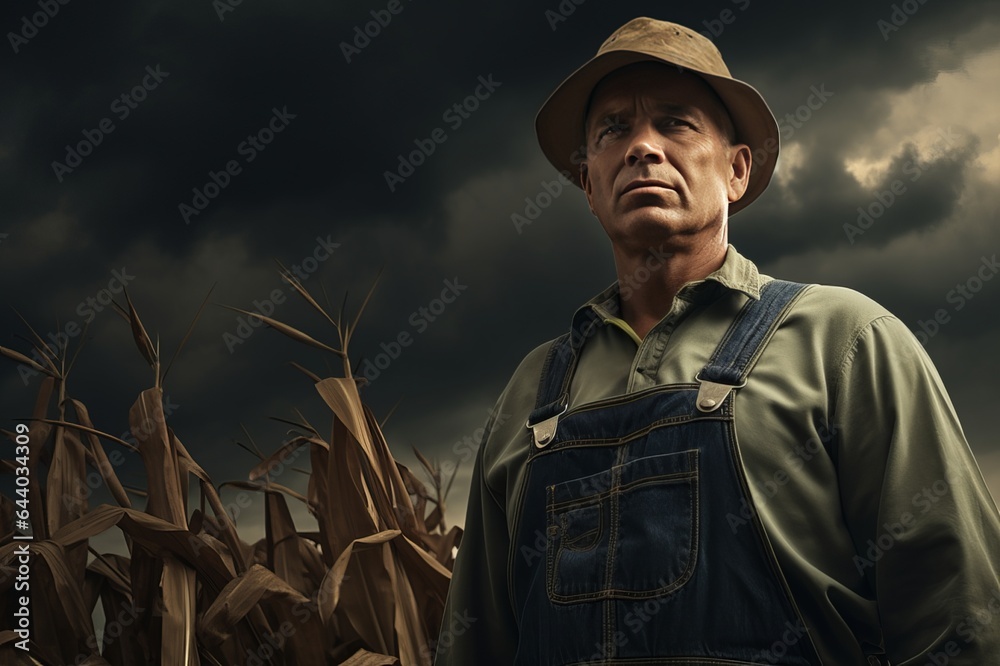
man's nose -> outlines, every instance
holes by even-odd
[[[662,143],[662,137],[651,122],[644,122],[635,124],[630,138],[631,140],[626,156],[626,161],[629,166],[633,166],[641,162],[660,163],[666,159]]]

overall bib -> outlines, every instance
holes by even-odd
[[[764,287],[759,301],[749,299],[694,382],[659,386],[567,409],[570,383],[586,329],[561,336],[550,348],[542,373],[536,407],[526,423],[531,432],[524,494],[519,499],[510,558],[511,596],[520,629],[516,664],[560,666],[586,664],[735,666],[748,664],[815,665],[821,664],[755,510],[748,524],[734,529],[729,521],[754,506],[734,432],[734,400],[775,328],[805,285],[775,280]],[[581,328],[601,325],[595,313]]]

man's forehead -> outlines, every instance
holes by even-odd
[[[660,63],[641,62],[626,66],[610,73],[599,81],[591,93],[591,103],[595,104],[608,97],[631,96],[639,94],[666,102],[689,103],[695,99],[699,100],[708,97],[711,93],[711,89],[701,77],[678,68]]]
[[[633,108],[637,98],[641,98],[656,109],[667,112],[716,114],[720,112],[725,113],[725,108],[709,84],[699,76],[675,66],[652,62],[641,62],[629,65],[612,72],[599,81],[592,91],[585,116],[589,122],[616,114],[624,114]]]
[[[592,108],[592,118],[598,121],[613,117],[626,117],[631,115],[635,109],[632,98],[617,98],[598,101]],[[688,116],[706,112],[695,105],[680,103],[664,100],[651,99],[647,101],[647,105],[664,114]]]

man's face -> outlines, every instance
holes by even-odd
[[[599,219],[615,245],[638,244],[668,234],[694,234],[712,227],[720,227],[727,218],[728,204],[743,195],[749,178],[750,151],[743,143],[731,146],[727,135],[728,115],[714,92],[700,77],[660,63],[643,62],[625,67],[609,75],[595,88],[586,124],[587,159],[581,166],[581,181],[592,211]]]

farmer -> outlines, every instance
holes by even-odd
[[[438,666],[611,664],[982,665],[1000,663],[1000,518],[934,366],[907,327],[877,303],[850,289],[773,280],[727,243],[728,218],[758,198],[770,180],[778,152],[778,126],[757,90],[732,77],[713,43],[683,26],[639,17],[620,28],[548,98],[535,120],[544,155],[561,171],[574,170],[592,211],[610,238],[618,281],[576,310],[568,334],[533,350],[520,364],[498,402],[476,460],[466,524],[437,649]]]

